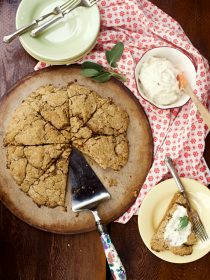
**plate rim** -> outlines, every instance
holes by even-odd
[[[161,253],[166,252],[164,251],[162,252],[157,252],[151,249],[150,244],[147,243],[144,238],[144,230],[142,230],[142,226],[140,222],[141,214],[143,208],[145,203],[148,203],[150,193],[157,192],[157,188],[161,187],[163,188],[164,187],[165,189],[165,185],[170,183],[171,182],[175,182],[173,178],[171,178],[163,181],[154,186],[146,196],[142,202],[138,214],[138,228],[140,236],[144,244],[151,253],[160,259],[170,263],[182,264],[186,263],[190,263],[200,259],[206,255],[210,252],[210,243],[209,241],[208,248],[209,246],[208,251],[201,255],[189,260],[185,259],[189,256],[183,256],[186,257],[184,260],[182,256],[174,255],[174,254],[170,252],[171,256],[172,256],[170,259],[166,259],[166,258],[161,256]],[[208,193],[210,197],[210,192],[209,188],[204,185],[199,181],[190,178],[182,177],[181,180],[184,184],[193,183],[197,182],[196,183],[197,187],[199,184],[200,186],[204,192],[208,192]],[[174,260],[173,261],[173,256],[177,257],[178,257],[180,261]],[[189,255],[192,256],[192,255],[193,254]],[[178,192],[178,187],[177,190]]]
[[[34,49],[28,46],[28,45],[25,41],[24,37],[20,36],[19,39],[22,46],[30,55],[36,59],[48,62],[49,63],[53,63],[53,62],[57,65],[62,65],[58,63],[61,61],[66,63],[66,61],[73,60],[78,60],[78,57],[83,54],[91,51],[92,47],[96,42],[100,32],[100,12],[99,8],[96,3],[94,6],[91,6],[96,8],[97,16],[96,20],[97,22],[97,26],[96,35],[92,41],[91,44],[88,45],[81,54],[69,57],[62,57],[61,59],[50,57],[49,57],[45,55],[44,56],[40,55],[39,51],[34,51]],[[16,28],[20,28],[19,23],[20,14],[22,7],[28,1],[26,0],[22,0],[19,5],[16,14],[16,18],[15,20]]]

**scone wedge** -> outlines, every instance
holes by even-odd
[[[159,252],[163,251],[168,250],[177,255],[183,256],[191,254],[193,250],[193,246],[197,241],[196,237],[193,231],[193,225],[191,220],[190,213],[189,209],[188,209],[186,200],[181,193],[177,192],[174,196],[164,216],[152,238],[151,243],[151,249]]]
[[[67,144],[48,144],[50,145],[34,146],[7,146],[7,167],[10,169],[12,176],[22,191],[27,192],[32,184],[55,162],[61,155],[67,147]]]
[[[46,171],[29,189],[28,194],[32,199],[38,206],[46,206],[52,208],[59,206],[65,206],[65,201],[66,191],[68,172],[69,159],[71,148],[66,148],[62,154]]]
[[[4,143],[5,146],[10,145],[14,145],[18,146],[23,145],[31,146],[32,145],[55,144],[68,143],[69,141],[50,123],[43,119],[41,115],[37,112],[34,109],[31,105],[24,101],[17,109],[8,126],[5,132]]]

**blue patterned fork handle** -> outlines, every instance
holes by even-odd
[[[126,280],[126,274],[125,269],[114,246],[109,235],[105,230],[97,211],[98,210],[91,210],[92,214],[93,213],[100,236],[104,250],[106,257],[112,276],[114,280]]]

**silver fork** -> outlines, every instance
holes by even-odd
[[[200,240],[204,242],[205,241],[209,238],[205,228],[196,210],[191,207],[190,203],[183,185],[182,184],[180,179],[176,171],[172,161],[170,157],[166,157],[165,160],[165,162],[176,183],[180,191],[186,199],[191,216],[194,228],[194,231],[196,235]]]
[[[75,0],[67,0],[67,1],[62,4],[63,5],[57,6],[50,12],[46,14],[41,16],[37,19],[34,20],[29,24],[20,28],[13,33],[9,35],[3,37],[3,41],[6,43],[9,43],[18,36],[19,36],[32,29],[40,22],[52,15],[57,15],[69,8]]]
[[[64,11],[63,11],[58,15],[46,22],[34,29],[30,34],[32,37],[36,37],[38,35],[50,26],[56,22],[60,20],[67,14],[77,7],[79,6],[90,7],[97,3],[100,0],[73,0],[72,3],[71,7],[70,7]]]

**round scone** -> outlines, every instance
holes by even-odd
[[[78,148],[84,155],[99,178],[111,195],[111,199],[100,204],[98,208],[101,217],[104,223],[112,221],[125,212],[134,201],[146,177],[152,162],[153,144],[149,123],[141,106],[128,89],[121,83],[114,79],[102,85],[80,75],[81,67],[77,65],[66,67],[54,67],[36,72],[19,82],[2,100],[0,107],[0,126],[2,130],[0,134],[0,146],[3,152],[3,159],[0,165],[0,196],[2,201],[9,210],[21,219],[31,225],[48,231],[60,233],[74,233],[88,231],[95,229],[95,222],[89,210],[75,213],[71,210],[71,197],[70,184],[67,180],[68,172],[68,160],[72,146]]]

